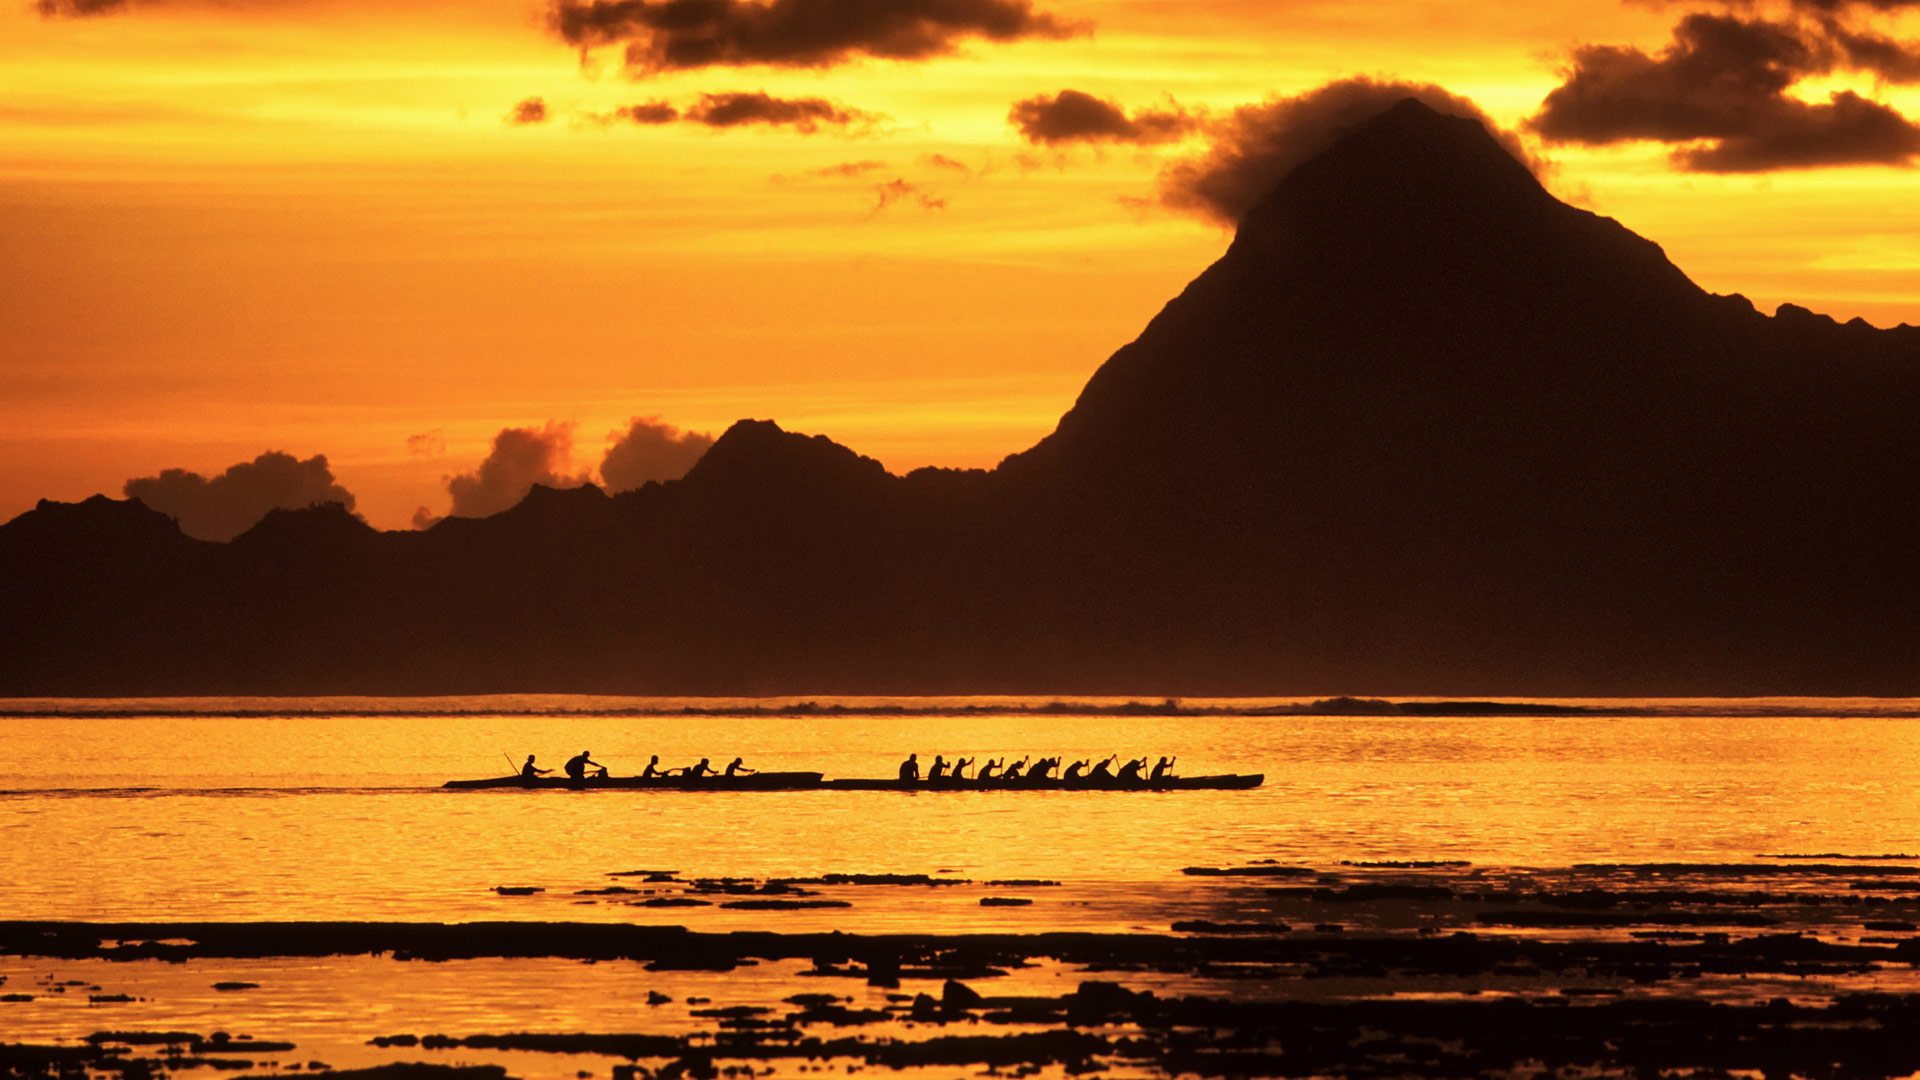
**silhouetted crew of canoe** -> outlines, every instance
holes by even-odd
[[[819,786],[826,790],[875,791],[881,790],[942,792],[947,791],[1021,792],[1044,791],[1096,791],[1133,792],[1248,789],[1262,786],[1265,774],[1230,774],[1203,776],[1123,779],[1117,776],[1038,777],[1028,774],[1009,780],[947,777],[917,781],[874,779],[824,779]]]
[[[1013,780],[943,777],[922,779],[880,778],[825,779],[819,772],[761,772],[750,775],[597,777],[581,779],[512,776],[445,782],[443,788],[460,790],[499,789],[593,791],[597,790],[724,791],[904,791],[931,792],[1138,791],[1224,790],[1257,788],[1264,782],[1264,774],[1121,779],[1117,776],[1057,778],[1027,774]]]
[[[765,791],[810,790],[822,787],[822,774],[818,772],[760,772],[728,776],[711,771],[704,775],[638,776],[592,776],[577,780],[569,778],[512,776],[469,780],[453,780],[443,783],[442,788],[465,790],[486,789],[574,790]]]

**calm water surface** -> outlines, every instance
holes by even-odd
[[[846,872],[942,873],[973,880],[1046,877],[1085,899],[1059,905],[1059,925],[1129,926],[1138,913],[1124,902],[1182,888],[1181,867],[1268,859],[1323,867],[1372,859],[1466,859],[1478,865],[1554,867],[1593,861],[1738,861],[1777,852],[1920,853],[1920,703],[1836,704],[1798,703],[1795,715],[1729,716],[1692,702],[1679,715],[1531,718],[1030,715],[580,716],[580,699],[483,699],[458,702],[359,701],[360,716],[310,715],[313,703],[212,702],[21,704],[0,720],[0,919],[580,919],[673,922],[696,926],[876,929],[907,924],[957,929],[982,919],[981,890],[922,890],[911,900],[778,916],[707,909],[650,910],[575,896],[630,868],[752,878]],[[837,776],[890,776],[903,755],[1178,755],[1180,773],[1265,773],[1265,786],[1245,793],[731,793],[439,791],[444,779],[498,775],[532,751],[551,767],[587,747],[618,774],[637,772],[654,752],[670,765],[742,755],[760,770],[805,769]],[[498,884],[542,886],[545,894],[509,899],[491,891]]]

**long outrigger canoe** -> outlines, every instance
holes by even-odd
[[[1034,779],[1022,778],[1012,781],[944,778],[940,780],[903,781],[896,779],[826,779],[818,772],[763,772],[745,776],[671,777],[662,778],[596,777],[579,780],[561,777],[524,778],[515,776],[445,782],[444,789],[610,790],[709,791],[914,791],[937,792],[962,791],[1012,792],[1045,791],[1166,791],[1247,789],[1261,786],[1265,774],[1166,777],[1156,781],[1081,777],[1070,780],[1058,778]]]
[[[721,791],[778,791],[815,789],[822,785],[823,774],[816,772],[760,772],[731,777],[720,775],[697,777],[591,777],[579,780],[565,777],[524,778],[518,775],[475,780],[455,780],[446,782],[442,787],[456,789],[480,789],[503,788],[511,789]]]

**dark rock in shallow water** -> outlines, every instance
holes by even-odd
[[[217,991],[241,991],[259,988],[259,984],[245,981],[223,981],[213,984],[212,988]]]
[[[723,902],[718,906],[723,909],[746,910],[796,910],[830,908],[849,908],[853,905],[847,901],[829,900],[803,900],[758,899]]]
[[[646,971],[696,971],[729,972],[741,966],[752,966],[756,961],[725,955],[717,956],[678,955],[656,959],[646,965]],[[689,1004],[697,999],[689,998]]]
[[[1205,920],[1187,920],[1174,922],[1170,928],[1176,932],[1221,935],[1243,935],[1282,934],[1291,931],[1289,926],[1279,922],[1222,923]]]
[[[1455,892],[1449,887],[1437,886],[1362,883],[1351,885],[1341,890],[1325,889],[1316,890],[1312,895],[1315,900],[1326,902],[1372,902],[1386,900],[1411,900],[1428,901],[1447,900],[1453,898]]]
[[[1752,912],[1701,912],[1649,911],[1629,912],[1556,910],[1552,911],[1508,911],[1488,912],[1474,917],[1478,924],[1494,926],[1550,928],[1579,927],[1620,927],[1641,925],[1696,926],[1729,926],[1756,927],[1777,925],[1777,920]]]
[[[526,896],[547,891],[542,887],[519,886],[496,886],[491,890],[502,896]]]
[[[979,1006],[984,1000],[980,994],[957,980],[949,979],[943,985],[941,1000],[942,1006],[949,1010],[963,1010]]]
[[[1105,1023],[1114,1018],[1130,1014],[1135,1008],[1154,999],[1154,995],[1149,992],[1134,993],[1115,983],[1100,981],[1081,982],[1076,992],[1065,999],[1069,1023],[1080,1025],[1096,1025]]]
[[[1003,907],[1026,906],[1033,904],[1033,900],[1026,898],[998,897],[982,897],[978,904],[983,907]]]
[[[944,879],[934,878],[925,874],[864,873],[832,873],[813,878],[784,879],[791,884],[860,885],[864,886],[887,885],[949,886],[968,883],[960,879]]]
[[[742,1005],[718,1008],[689,1010],[689,1015],[698,1018],[725,1019],[736,1019],[763,1016],[775,1011],[768,1007]]]
[[[865,971],[869,985],[885,988],[898,988],[901,975],[901,962],[897,955],[883,953],[868,956],[865,963]]]
[[[390,1064],[360,1069],[328,1070],[328,1076],[337,1080],[509,1080],[506,1068],[489,1065],[449,1065],[419,1062]]]
[[[1316,872],[1313,868],[1267,865],[1221,868],[1196,866],[1183,868],[1182,873],[1189,876],[1280,877],[1313,876]]]

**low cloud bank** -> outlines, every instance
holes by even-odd
[[[608,447],[599,469],[604,486],[610,493],[636,489],[649,482],[665,482],[683,477],[714,442],[712,434],[683,431],[656,416],[632,418],[626,430],[609,432]]]
[[[445,478],[452,505],[447,517],[484,517],[506,510],[524,498],[535,483],[558,488],[578,487],[591,481],[589,472],[571,472],[574,424],[549,422],[541,428],[505,428],[495,436],[489,454],[474,471]],[[414,515],[415,528],[425,528],[442,519],[423,506]]]
[[[550,421],[540,427],[508,427],[497,433],[484,460],[473,470],[444,478],[452,509],[443,516],[421,506],[413,516],[414,528],[428,528],[447,517],[485,517],[508,509],[523,500],[535,484],[556,488],[573,488],[594,482],[595,470],[574,466],[575,423]],[[664,482],[681,478],[715,441],[709,433],[683,431],[656,416],[632,417],[625,428],[608,432],[606,450],[598,468],[600,483],[610,492],[634,490],[650,482]],[[408,439],[410,448],[419,436]]]
[[[123,485],[123,493],[177,519],[183,532],[196,538],[224,542],[246,531],[274,508],[300,509],[321,503],[338,502],[351,512],[356,498],[335,480],[324,454],[301,460],[285,452],[267,451],[250,462],[238,463],[212,478],[180,468],[167,469],[154,476],[130,479]]]

